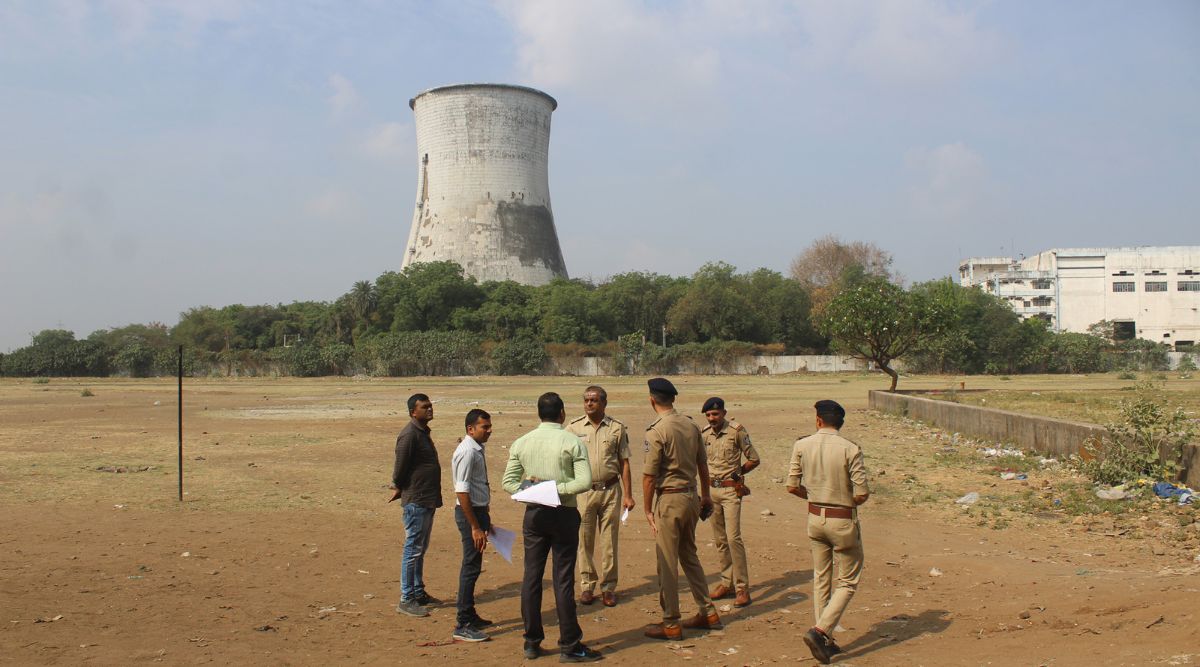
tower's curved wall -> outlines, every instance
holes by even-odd
[[[493,84],[465,84],[434,88],[419,94],[410,101],[415,120],[418,164],[417,201],[403,265],[452,259],[478,280],[510,280],[540,286],[555,277],[567,275],[553,219],[548,183],[548,150],[551,114],[558,104],[551,96],[530,88]]]

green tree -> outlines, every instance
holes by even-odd
[[[744,283],[735,277],[735,267],[724,262],[706,263],[693,276],[684,294],[668,312],[668,330],[676,342],[703,342],[711,340],[734,340],[761,342],[768,327],[763,314],[750,307],[746,303],[747,290]]]
[[[821,325],[822,331],[831,338],[834,349],[850,356],[871,362],[891,378],[890,391],[895,391],[898,381],[898,373],[891,367],[891,363],[908,352],[923,339],[937,335],[944,326],[944,314],[920,292],[908,292],[883,278],[867,278],[854,287],[840,293],[827,306]]]

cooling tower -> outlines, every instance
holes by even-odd
[[[558,103],[546,93],[526,87],[494,84],[463,84],[434,88],[418,94],[409,102],[414,113],[419,168],[416,206],[403,265],[452,259],[478,280],[510,280],[538,286],[567,273],[555,229],[548,186],[548,150],[551,115]]]

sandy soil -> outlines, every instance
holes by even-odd
[[[508,444],[535,424],[531,403],[542,390],[560,390],[574,414],[586,380],[580,378],[187,381],[185,400],[185,501],[176,501],[175,398],[173,381],[0,381],[0,664],[250,663],[273,664],[408,664],[433,661],[520,663],[519,567],[489,552],[479,587],[480,613],[499,622],[487,644],[450,644],[453,604],[422,620],[395,614],[401,539],[400,507],[386,505],[394,435],[407,419],[402,401],[414,390],[435,398],[434,434],[447,476],[463,413],[476,403],[492,412],[496,429],[488,457],[501,462]],[[1077,517],[1054,507],[1054,489],[1070,482],[1068,471],[1030,468],[1028,486],[1003,483],[967,443],[955,457],[943,457],[950,435],[865,411],[866,390],[884,385],[880,377],[810,375],[800,377],[680,378],[681,407],[695,414],[706,396],[719,393],[751,432],[765,464],[752,475],[744,522],[755,602],[748,609],[724,611],[725,631],[687,634],[679,645],[643,639],[640,628],[658,618],[652,537],[637,512],[622,532],[620,605],[580,607],[586,641],[614,662],[712,665],[815,664],[799,637],[812,623],[810,562],[802,502],[785,494],[781,482],[792,440],[811,431],[811,402],[834,397],[852,410],[844,433],[864,446],[876,494],[862,512],[867,559],[862,585],[844,621],[842,665],[1200,665],[1198,612],[1200,529],[1194,509],[1144,503],[1129,511]],[[449,509],[438,513],[426,578],[431,593],[453,602],[459,557],[457,532]],[[651,419],[641,379],[606,379],[612,414],[638,430]],[[499,525],[518,527],[522,509],[499,492],[492,514]],[[700,527],[701,557],[711,575],[717,563],[707,524]],[[1053,387],[1056,378],[1021,378],[1002,383],[1005,389]],[[952,500],[973,489],[985,496],[976,507],[962,510]],[[907,386],[946,387],[950,378],[928,378]],[[496,489],[503,466],[490,467]]]

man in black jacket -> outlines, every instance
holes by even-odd
[[[442,505],[441,488],[441,470],[436,448],[431,438],[428,424],[433,418],[432,404],[427,395],[419,392],[409,397],[407,404],[411,420],[398,435],[395,450],[395,462],[392,480],[395,491],[391,500],[401,499],[405,534],[402,559],[401,582],[401,597],[396,611],[413,616],[424,617],[429,615],[428,605],[441,603],[426,592],[423,579],[424,558],[428,550],[435,512]]]

